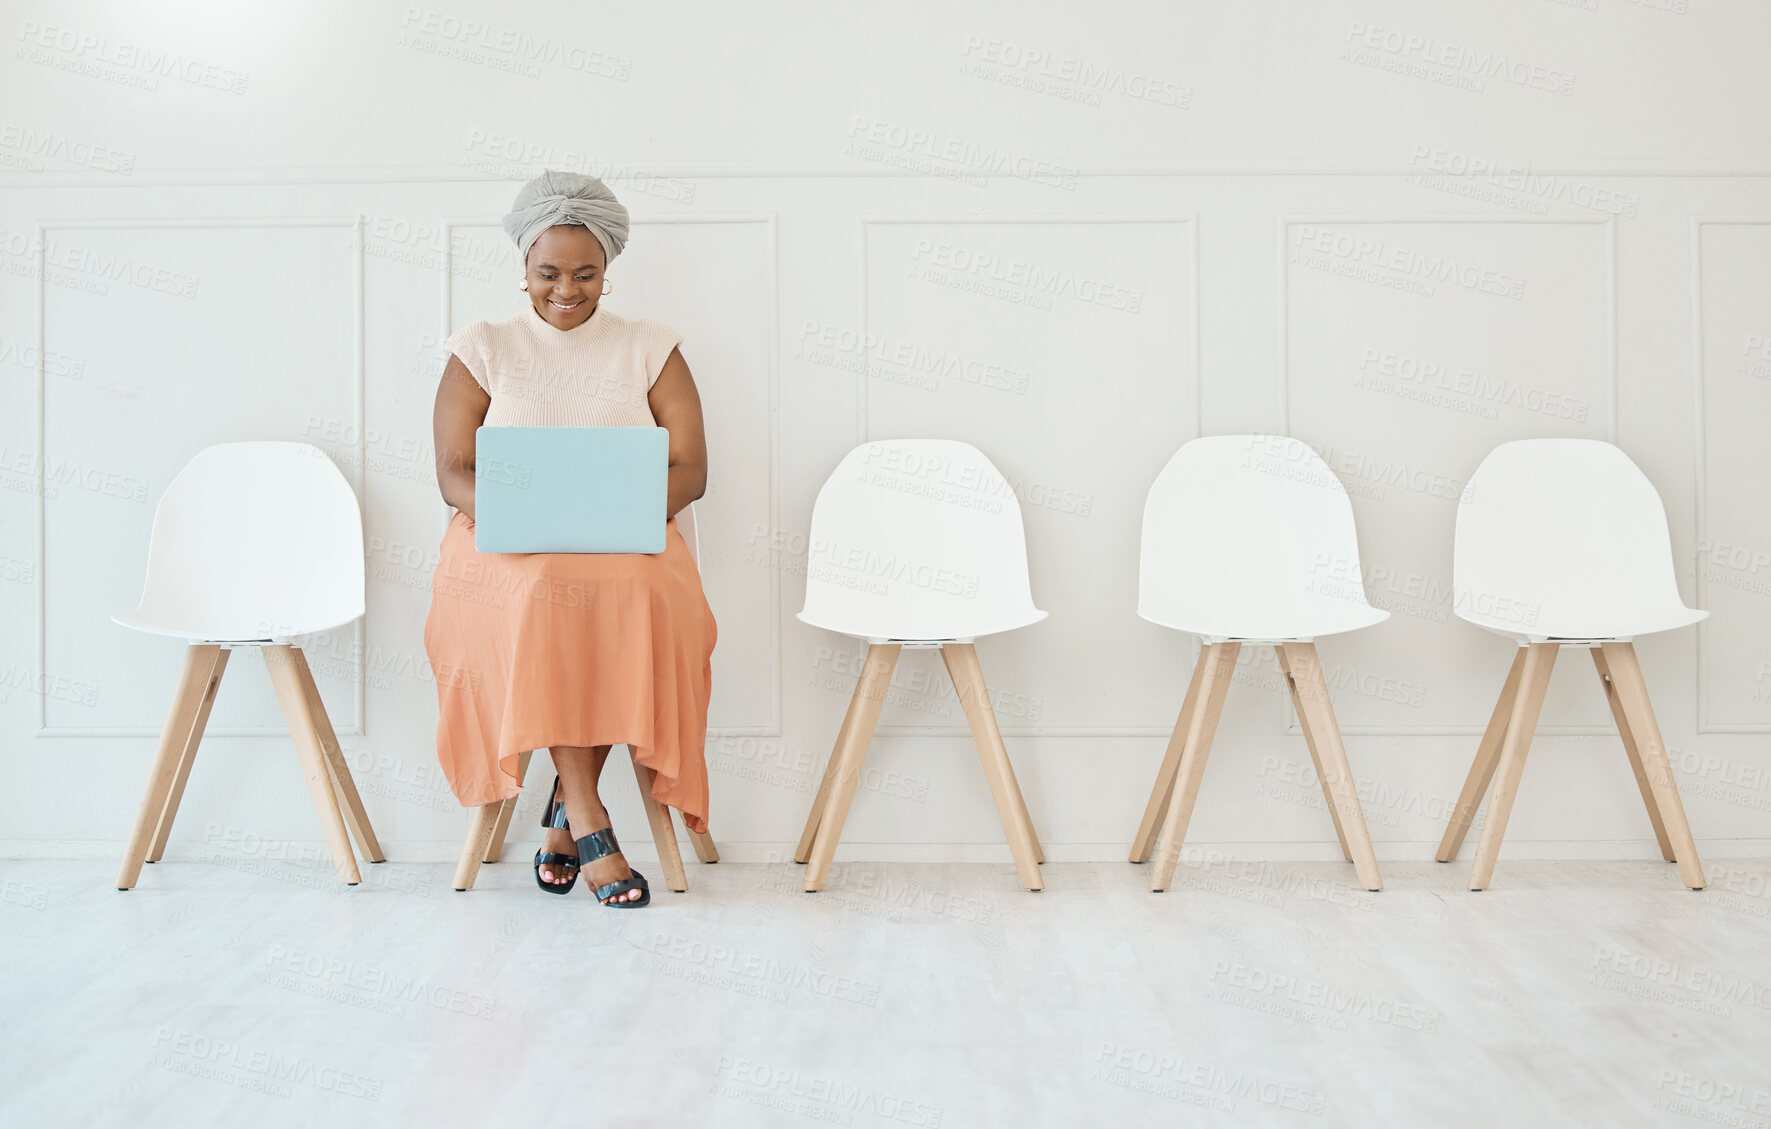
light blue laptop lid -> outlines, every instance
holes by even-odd
[[[665,548],[669,434],[664,427],[534,426],[480,426],[476,432],[475,548],[484,552],[661,553]]]

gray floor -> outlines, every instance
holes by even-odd
[[[1022,893],[1009,866],[838,864],[824,894],[802,894],[795,865],[689,864],[691,890],[634,913],[600,909],[582,889],[563,899],[540,894],[520,856],[484,870],[477,891],[454,894],[446,864],[366,866],[363,887],[342,890],[324,863],[248,859],[159,863],[127,894],[110,889],[114,862],[0,862],[5,1021],[0,1026],[0,1125],[216,1125],[1036,1125],[1579,1126],[1771,1124],[1771,863],[1708,860],[1711,888],[1687,892],[1670,864],[1501,861],[1492,890],[1464,891],[1467,864],[1386,863],[1383,894],[1354,890],[1350,864],[1183,864],[1171,893],[1149,894],[1146,867],[1051,863],[1045,894]]]

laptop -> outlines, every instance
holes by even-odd
[[[662,427],[542,426],[480,426],[476,432],[475,548],[486,553],[661,553],[665,549],[668,464],[668,431]]]

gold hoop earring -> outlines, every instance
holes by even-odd
[[[613,289],[612,282],[606,280],[602,292],[603,297],[609,295]]]
[[[519,285],[519,290],[527,292],[528,288],[527,281],[525,278]]]

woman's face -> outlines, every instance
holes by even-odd
[[[544,320],[561,329],[571,329],[589,320],[602,294],[606,254],[600,241],[584,225],[554,225],[545,230],[530,247],[526,267],[527,293],[534,307]]]

